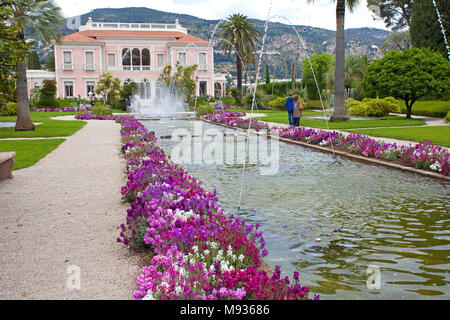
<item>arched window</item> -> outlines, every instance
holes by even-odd
[[[132,50],[132,60],[133,70],[140,70],[141,68],[141,59],[140,50],[136,48]]]
[[[128,48],[124,48],[122,51],[122,61],[123,69],[126,70],[131,70],[131,56],[130,49]]]
[[[149,49],[143,49],[142,52],[142,62],[143,70],[150,70],[150,53]]]

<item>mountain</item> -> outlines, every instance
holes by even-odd
[[[304,58],[308,54],[316,52],[335,52],[335,31],[307,26],[292,26],[276,22],[269,25],[265,50],[268,54],[264,56],[264,63],[268,63],[272,73],[275,71],[278,77],[286,77],[285,72],[281,69],[286,69],[285,65],[291,66],[293,61]],[[98,22],[139,22],[174,23],[177,18],[181,25],[187,28],[189,33],[209,41],[213,31],[220,20],[207,20],[189,15],[165,12],[143,7],[137,8],[114,8],[96,9],[81,16],[81,25],[85,25],[89,17]],[[371,59],[382,58],[381,52],[377,49],[381,47],[384,39],[389,33],[388,31],[370,28],[346,29],[346,51],[351,54],[366,55]],[[234,60],[222,55],[216,47],[215,59],[217,66],[230,65]],[[265,21],[256,19],[251,19],[263,34]],[[61,31],[65,35],[75,32],[66,27]],[[216,32],[213,39],[215,40],[218,32]],[[300,40],[296,34],[296,30],[299,34]],[[292,73],[288,71],[289,79]]]

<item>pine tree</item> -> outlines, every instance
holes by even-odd
[[[55,71],[55,59],[54,54],[49,54],[45,62],[45,65],[48,70],[48,71],[53,72]]]
[[[446,46],[435,8],[431,0],[415,0],[412,7],[413,11],[410,30],[411,40],[414,47],[427,47],[433,50],[441,52],[446,58],[448,55]],[[450,0],[435,0],[435,1],[440,13],[442,22],[447,33],[447,38],[449,38],[448,32],[450,28]]]

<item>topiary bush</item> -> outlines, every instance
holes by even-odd
[[[7,104],[1,107],[0,111],[0,115],[3,116],[16,116],[17,114],[17,103],[13,102],[8,102]]]
[[[39,99],[37,103],[37,106],[41,108],[55,108],[59,106],[56,97],[56,93],[57,89],[56,84],[56,80],[45,80],[44,79],[42,88],[40,90],[40,94]]]

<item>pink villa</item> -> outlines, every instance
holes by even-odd
[[[226,80],[223,75],[214,75],[214,64],[213,47],[209,42],[188,34],[186,29],[179,24],[178,20],[173,24],[135,23],[119,23],[93,22],[90,17],[87,24],[80,27],[78,32],[65,36],[58,42],[54,44],[56,72],[36,75],[31,72],[28,81],[29,89],[38,88],[44,78],[56,78],[57,84],[57,96],[63,98],[80,97],[89,98],[102,73],[107,72],[120,79],[123,84],[133,81],[139,84],[141,99],[150,100],[155,96],[158,90],[157,80],[161,72],[166,65],[171,65],[174,70],[177,62],[184,66],[198,64],[197,78],[197,96],[205,95],[222,97],[225,93]]]

